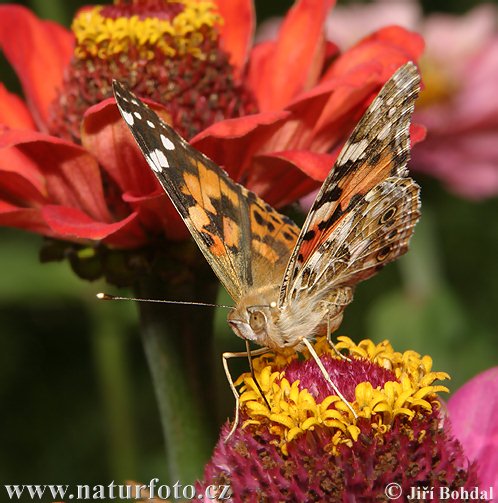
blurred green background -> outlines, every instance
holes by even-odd
[[[0,228],[0,444],[0,483],[105,483],[127,479],[147,481],[164,473],[163,446],[156,404],[138,333],[136,309],[133,303],[98,303],[95,292],[110,289],[102,283],[87,283],[76,278],[66,263],[39,264],[38,253],[42,238],[16,230]],[[498,363],[498,199],[471,202],[449,194],[438,182],[428,178],[416,177],[422,187],[422,216],[409,254],[358,288],[355,302],[347,309],[344,322],[339,332],[356,340],[389,338],[396,350],[413,349],[434,358],[434,369],[449,372],[452,377],[450,388],[455,390],[473,375]],[[53,19],[67,26],[78,6],[96,2],[33,1],[22,2],[42,17]],[[217,344],[219,352],[239,349],[239,342],[224,323],[225,310],[217,316]],[[479,2],[438,0],[422,2],[425,9],[463,12]],[[272,2],[257,1],[258,19],[285,12],[292,2],[280,0]],[[16,77],[2,56],[0,62],[3,81],[10,90],[20,90]],[[220,375],[220,387],[226,394],[226,415],[230,414],[233,403],[228,387]]]

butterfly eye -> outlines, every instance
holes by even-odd
[[[391,247],[389,246],[384,246],[379,252],[376,257],[379,262],[381,262],[385,261],[389,254],[391,250]]]
[[[384,224],[389,221],[392,220],[395,215],[397,210],[395,206],[392,206],[386,210],[382,215],[379,220],[379,224]]]
[[[256,310],[252,310],[254,311],[249,311],[249,324],[253,331],[256,332],[260,332],[265,328],[266,324],[266,318],[263,312]]]

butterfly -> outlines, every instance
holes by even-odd
[[[293,222],[246,188],[232,180],[225,171],[190,145],[122,83],[113,81],[114,94],[119,109],[150,167],[181,216],[201,251],[235,303],[228,315],[228,322],[235,334],[245,340],[249,352],[249,341],[264,347],[258,353],[292,348],[298,351],[308,348],[322,370],[326,373],[310,343],[318,334],[326,332],[328,339],[341,323],[344,309],[352,300],[355,286],[407,251],[410,238],[420,214],[419,187],[408,174],[410,120],[421,81],[415,65],[409,62],[397,70],[370,105],[350,136],[318,193],[301,229]],[[238,395],[229,375],[226,359],[239,353],[224,353],[224,366],[237,402],[236,413],[238,418]],[[356,415],[329,377],[328,382]]]

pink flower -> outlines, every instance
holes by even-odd
[[[392,22],[421,33],[426,40],[426,52],[420,64],[425,90],[422,94],[415,111],[414,121],[427,127],[427,139],[413,148],[410,168],[438,178],[452,191],[466,198],[480,199],[498,194],[498,101],[496,97],[496,84],[498,80],[498,32],[496,28],[497,9],[490,5],[482,5],[461,16],[442,14],[434,14],[423,18],[418,4],[412,1],[392,2],[380,0],[370,5],[359,4],[336,8],[327,23],[327,36],[343,49],[349,47],[359,35]]]
[[[267,354],[253,360],[256,378],[269,405],[264,402],[249,373],[239,377],[242,423],[227,442],[228,423],[222,430],[220,439],[198,485],[198,493],[210,487],[230,486],[232,502],[259,501],[353,502],[366,501],[385,501],[389,495],[404,501],[414,487],[433,487],[435,495],[441,487],[460,494],[477,489],[485,491],[486,487],[479,483],[476,463],[469,463],[462,447],[442,418],[438,393],[448,389],[433,382],[450,377],[445,373],[432,371],[432,359],[412,351],[399,353],[386,341],[377,345],[368,339],[356,344],[347,337],[340,337],[337,348],[348,350],[349,362],[339,358],[323,337],[314,345],[328,373],[344,392],[359,417],[354,418],[338,397],[332,393],[313,359]],[[401,493],[390,493],[392,487]]]
[[[448,410],[453,432],[462,445],[466,454],[471,462],[478,461],[478,470],[482,488],[493,487],[494,493],[498,495],[498,423],[496,419],[498,412],[498,367],[494,367],[476,376],[457,391],[450,399],[448,403]]]
[[[498,194],[498,102],[496,98],[496,84],[498,80],[498,33],[493,25],[498,11],[489,4],[475,9],[465,16],[433,16],[427,20],[423,29],[427,44],[427,55],[421,66],[427,89],[422,95],[421,102],[416,112],[416,119],[428,128],[427,141],[413,149],[413,168],[441,179],[451,190],[467,198],[480,199]]]

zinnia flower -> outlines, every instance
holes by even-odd
[[[451,422],[452,430],[456,437],[462,445],[469,459],[478,463],[478,472],[482,487],[494,487],[495,496],[498,492],[498,423],[496,419],[498,412],[498,367],[494,367],[480,374],[469,381],[452,395],[448,402],[448,415]]]
[[[342,55],[323,38],[323,25],[331,3],[321,0],[300,0],[288,13],[277,40],[250,47],[255,14],[250,0],[218,2],[219,11],[211,2],[124,1],[116,0],[114,5],[83,8],[73,20],[72,33],[51,22],[39,20],[25,8],[14,5],[0,6],[0,45],[19,76],[26,98],[26,103],[2,87],[0,91],[2,131],[0,223],[30,230],[50,237],[82,244],[102,243],[117,248],[138,248],[164,235],[169,239],[187,238],[185,227],[147,168],[109,96],[111,78],[127,80],[139,95],[164,104],[155,108],[200,149],[226,168],[232,177],[251,187],[270,203],[281,207],[306,193],[326,176],[340,147],[372,97],[397,67],[409,60],[417,60],[423,46],[419,36],[402,29],[381,31]],[[14,26],[18,37],[9,36]]]
[[[254,360],[255,374],[272,410],[267,408],[250,375],[245,373],[239,380],[244,423],[226,443],[227,423],[198,489],[204,489],[211,484],[230,485],[232,501],[383,501],[386,497],[406,498],[415,487],[447,488],[451,491],[470,491],[479,486],[476,464],[468,464],[460,445],[446,423],[437,393],[448,389],[432,383],[436,380],[449,378],[446,373],[432,371],[432,359],[412,351],[396,353],[387,341],[377,345],[367,340],[356,344],[346,337],[339,337],[338,349],[347,349],[351,362],[338,358],[325,339],[317,341],[315,348],[331,378],[339,387],[358,415],[357,421],[337,396],[331,394],[314,360],[307,356],[303,359],[267,354]]]
[[[394,2],[380,0],[371,4],[356,4],[338,7],[327,21],[327,36],[342,48],[346,48],[355,41],[355,36],[368,30],[375,30],[391,21],[421,33],[426,43],[426,50],[420,64],[421,72],[425,87],[417,104],[414,116],[415,121],[427,127],[427,136],[425,141],[414,148],[410,168],[438,178],[455,193],[471,199],[481,199],[498,194],[498,106],[495,97],[498,78],[498,32],[497,28],[498,10],[492,4],[480,5],[464,15],[432,14],[424,17],[418,3],[414,1]]]

